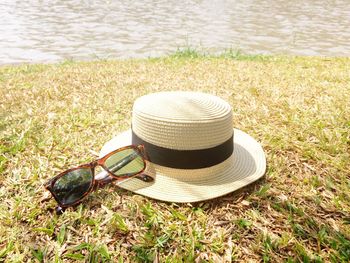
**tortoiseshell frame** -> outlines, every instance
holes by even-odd
[[[146,168],[146,161],[148,158],[143,145],[130,145],[118,149],[109,153],[103,157],[92,162],[75,167],[67,170],[61,173],[55,177],[51,179],[45,184],[45,188],[50,191],[59,206],[56,208],[56,212],[59,213],[63,212],[67,207],[71,207],[76,205],[80,203],[89,194],[93,191],[113,181],[121,181],[126,179],[135,178],[139,179],[146,182],[150,182],[155,179],[143,173]],[[81,198],[73,203],[67,205],[60,202],[57,196],[53,190],[53,186],[58,179],[70,172],[81,168],[90,168],[92,172],[93,178],[91,185]],[[143,170],[136,174],[132,176],[116,176],[106,168],[104,164],[107,159],[112,155],[120,151],[126,150],[127,149],[133,149],[141,155],[144,165]],[[100,180],[95,180],[95,167],[99,165],[110,175]]]

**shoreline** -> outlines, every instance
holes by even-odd
[[[239,50],[233,49],[229,49],[219,52],[212,53],[204,51],[195,48],[187,47],[189,48],[179,49],[174,52],[160,56],[150,57],[137,57],[117,58],[95,59],[89,58],[78,60],[80,59],[66,59],[54,61],[39,61],[27,62],[5,63],[0,63],[0,67],[12,66],[31,65],[54,65],[70,63],[95,63],[102,62],[125,61],[138,61],[157,60],[161,60],[171,58],[206,58],[211,59],[218,58],[222,58],[238,60],[252,60],[261,59],[284,58],[298,58],[313,59],[317,58],[322,59],[349,59],[350,57],[340,56],[312,56],[289,54],[251,54],[243,53]]]

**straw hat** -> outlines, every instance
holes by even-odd
[[[123,188],[145,196],[160,200],[174,202],[193,202],[205,200],[221,196],[236,190],[253,182],[264,175],[266,168],[266,160],[264,152],[260,144],[250,136],[241,130],[233,129],[232,120],[232,110],[229,104],[220,98],[209,94],[194,92],[175,91],[154,93],[139,98],[134,102],[132,120],[132,128],[113,138],[104,145],[100,153],[101,157],[114,150],[123,146],[144,144],[150,160],[147,164],[147,168],[145,173],[155,178],[153,182],[149,183],[136,179],[130,179],[119,184]]]

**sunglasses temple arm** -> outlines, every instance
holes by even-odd
[[[144,145],[138,145],[137,147],[141,154],[144,158],[144,159],[149,160],[149,157],[145,149]]]
[[[108,177],[104,177],[103,179],[97,181],[98,185],[95,186],[102,187],[103,187],[108,184],[116,180],[118,180],[108,175]]]
[[[118,181],[118,178],[112,177],[113,176],[109,176],[97,181],[99,187],[103,187],[108,184],[114,181]],[[154,178],[145,174],[139,174],[135,176],[130,178],[135,178],[145,182],[150,182],[154,180]],[[127,179],[129,179],[128,177]]]

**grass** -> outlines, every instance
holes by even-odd
[[[178,48],[177,51],[169,55],[169,58],[174,59],[196,59],[200,58],[213,59],[221,58],[238,60],[259,61],[274,59],[278,58],[267,55],[255,54],[247,54],[243,53],[238,49],[229,48],[219,53],[215,53],[202,49],[196,48],[189,46],[187,46],[182,48]],[[155,58],[156,61],[160,58]]]
[[[0,261],[11,262],[199,262],[349,262],[350,258],[350,134],[350,58],[336,58],[248,56],[231,50],[222,55],[212,56],[200,54],[194,50],[184,50],[165,58],[141,60],[79,62],[69,61],[64,63],[45,65],[1,66],[0,72]],[[267,155],[268,169],[263,180],[221,198],[193,204],[172,204],[160,202],[119,189],[112,185],[96,192],[75,209],[68,209],[61,217],[54,214],[54,200],[44,201],[48,194],[42,187],[45,181],[64,169],[93,159],[108,139],[129,127],[133,101],[141,95],[162,90],[195,90],[216,94],[229,102],[233,108],[235,127],[244,130],[260,141]]]

